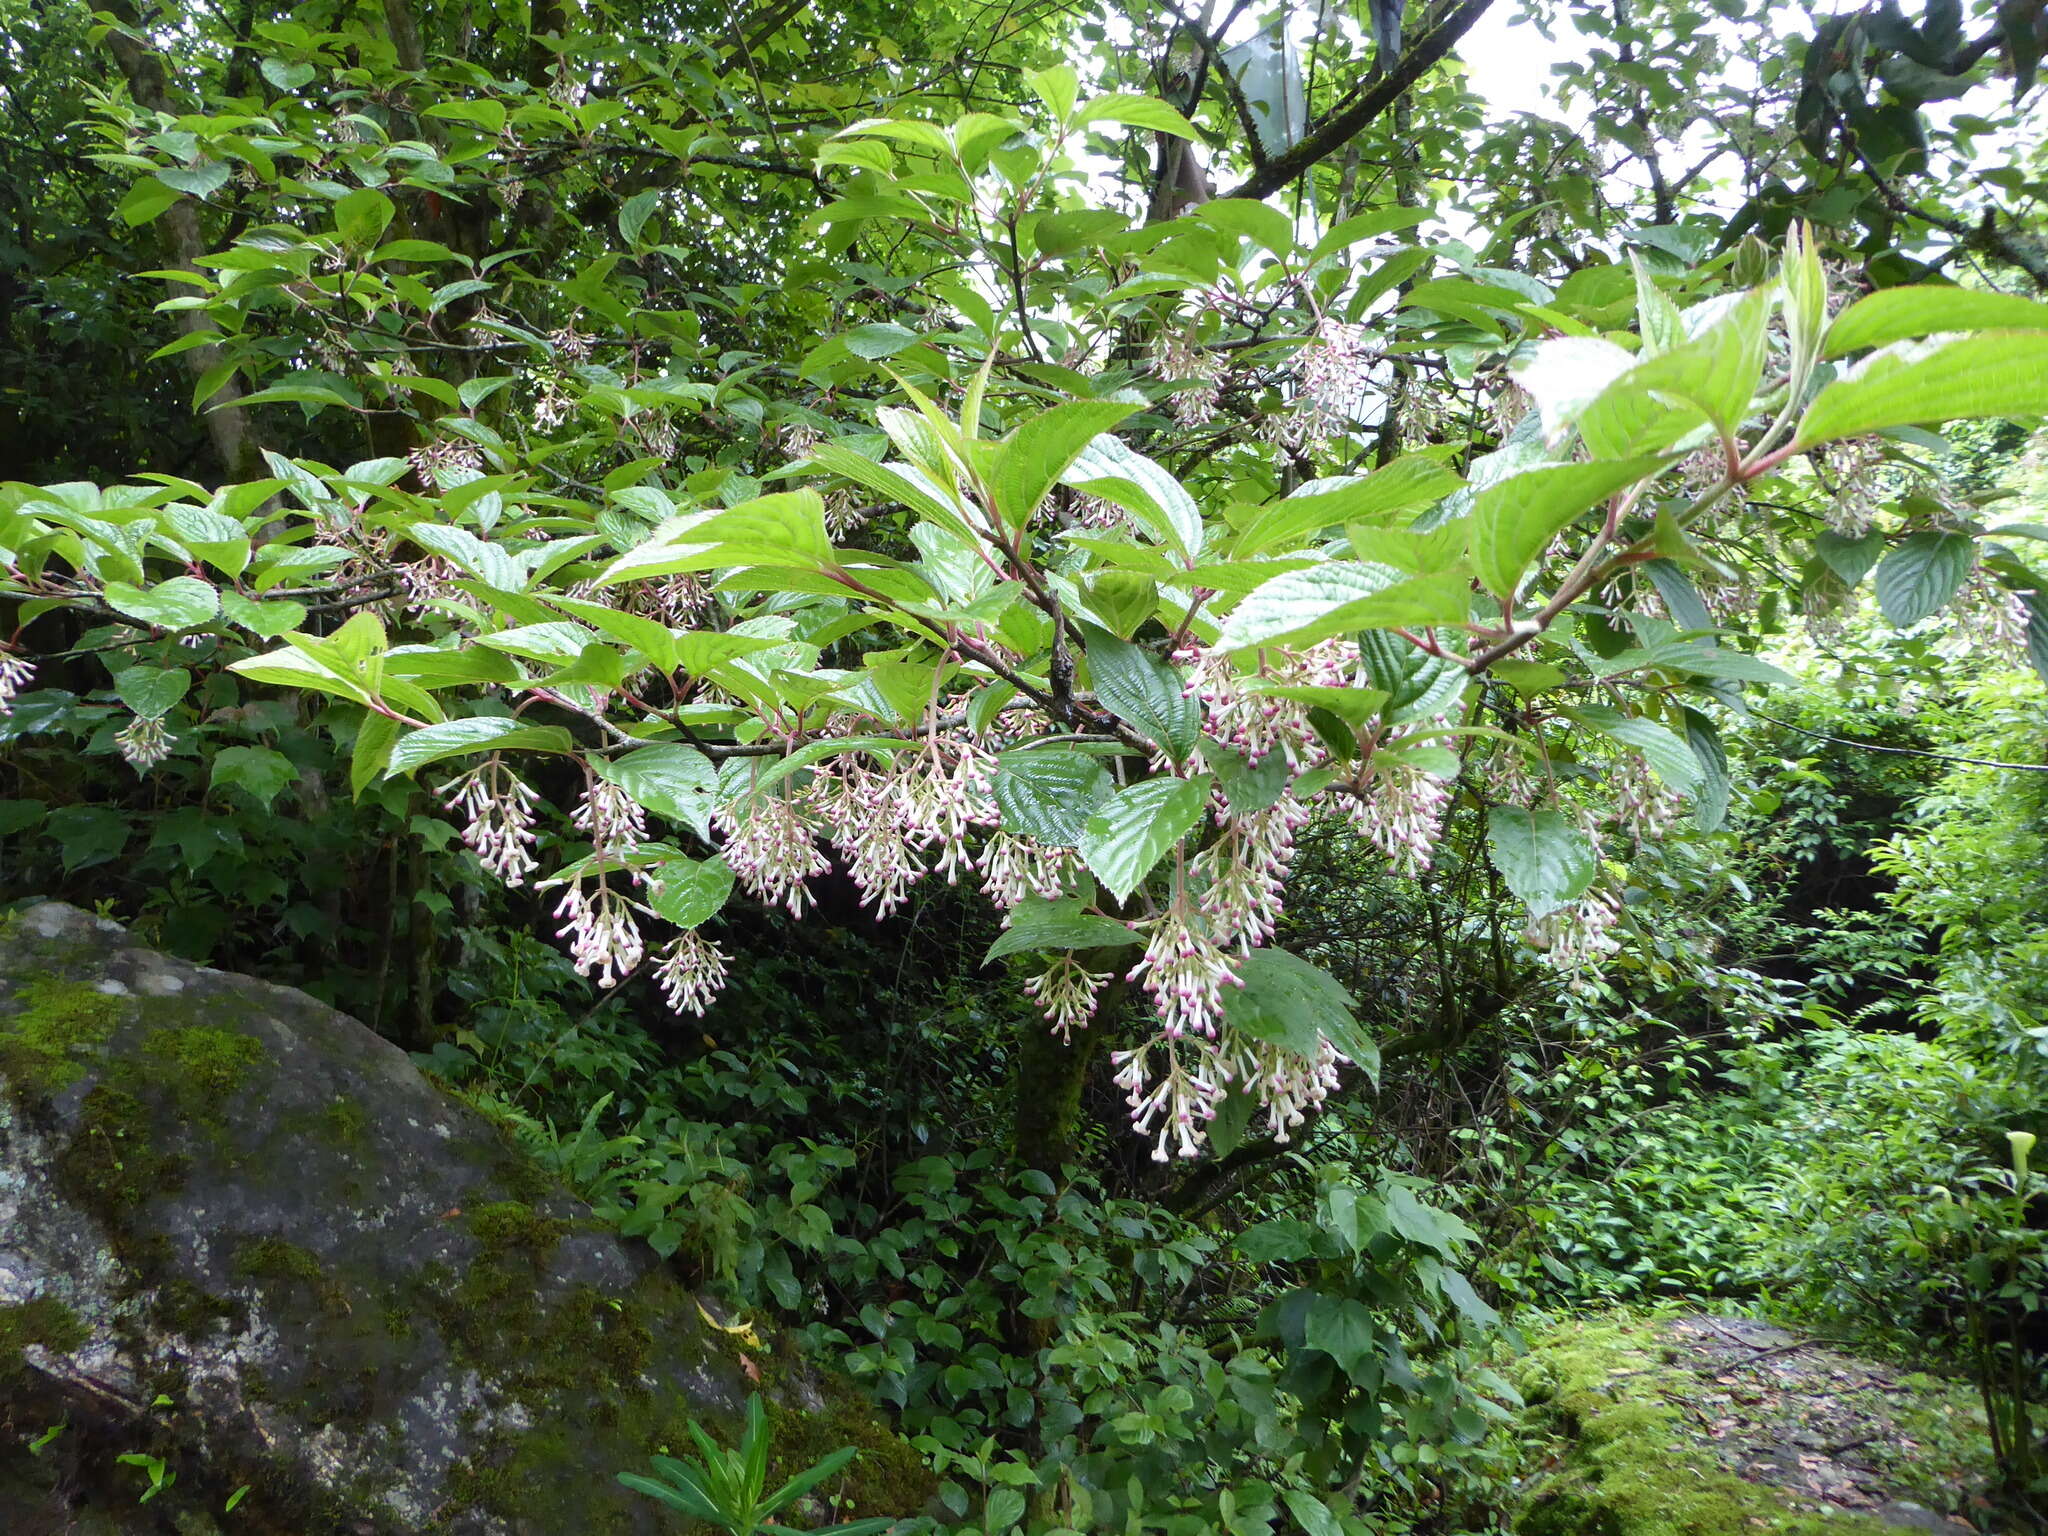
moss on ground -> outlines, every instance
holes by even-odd
[[[1873,1517],[1794,1510],[1785,1493],[1743,1480],[1685,1434],[1680,1401],[1698,1390],[1695,1379],[1668,1369],[1652,1322],[1634,1317],[1574,1324],[1538,1340],[1520,1372],[1519,1387],[1539,1421],[1566,1441],[1561,1469],[1536,1482],[1513,1524],[1518,1536],[1838,1536],[1878,1536],[1889,1528]]]

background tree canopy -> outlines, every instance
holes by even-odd
[[[887,1405],[942,1482],[943,1523],[986,1531],[1481,1531],[1513,1520],[1533,1432],[1511,1364],[1527,1330],[1592,1303],[1687,1296],[1769,1307],[1970,1373],[1997,1471],[1981,1520],[2039,1519],[2041,1201],[2026,1153],[2044,1118],[2043,678],[2048,678],[2041,417],[2048,414],[2048,259],[2039,0],[1829,12],[1718,3],[1207,5],[354,3],[143,8],[2,0],[0,399],[0,894],[105,902],[179,953],[304,984],[394,1037],[690,1278],[784,1321]],[[1481,37],[1555,62],[1552,107],[1504,113],[1459,62]]]

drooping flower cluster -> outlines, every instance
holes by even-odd
[[[601,987],[611,988],[637,968],[644,957],[644,941],[628,897],[601,874],[590,881],[580,878],[569,881],[554,914],[564,920],[557,934],[570,940],[572,963],[578,974],[594,978]]]
[[[684,931],[666,947],[655,971],[656,979],[670,1012],[703,1015],[709,1003],[723,987],[727,976],[729,958],[698,929]]]
[[[1639,754],[1628,753],[1616,764],[1610,777],[1614,798],[1612,812],[1614,823],[1639,846],[1661,839],[1684,816],[1686,805],[1683,796],[1655,776]]]
[[[1327,1037],[1317,1034],[1317,1053],[1310,1058],[1269,1042],[1241,1042],[1231,1065],[1234,1079],[1255,1086],[1268,1115],[1268,1128],[1275,1141],[1286,1145],[1294,1128],[1304,1123],[1309,1112],[1320,1107],[1341,1084],[1341,1069],[1346,1060]]]
[[[976,863],[982,875],[982,890],[1004,913],[1006,926],[1011,912],[1030,895],[1052,900],[1062,895],[1075,870],[1074,850],[1045,845],[998,830],[988,838]]]
[[[1388,859],[1392,871],[1413,877],[1430,869],[1446,812],[1454,795],[1452,784],[1394,756],[1376,757],[1373,772],[1359,792],[1343,802],[1343,814],[1352,827]]]
[[[589,784],[571,819],[574,826],[585,833],[599,853],[616,853],[647,839],[645,811],[625,790],[605,779],[596,779]]]
[[[1126,978],[1141,985],[1151,998],[1164,1038],[1173,1042],[1189,1034],[1215,1039],[1223,1022],[1223,987],[1240,985],[1230,952],[1212,938],[1208,920],[1183,884],[1177,881],[1173,895],[1163,910],[1148,922],[1149,931],[1142,956]]]
[[[27,686],[34,677],[35,667],[33,663],[22,658],[0,653],[0,716],[11,713],[13,701]]]
[[[831,867],[816,845],[813,830],[802,810],[778,789],[755,794],[719,807],[711,820],[723,839],[722,854],[740,882],[756,897],[772,905],[783,905],[792,916],[801,917],[809,898],[805,881]]]
[[[1285,884],[1297,832],[1310,818],[1310,809],[1288,793],[1272,805],[1242,816],[1223,813],[1218,838],[1193,861],[1192,875],[1201,893],[1199,904],[1213,934],[1245,953],[1273,938],[1284,906]]]
[[[1295,699],[1260,690],[1258,686],[1346,686],[1357,668],[1358,651],[1353,643],[1335,638],[1301,650],[1260,651],[1255,671],[1244,673],[1230,653],[1190,645],[1174,657],[1189,669],[1184,692],[1202,701],[1207,735],[1242,754],[1255,766],[1270,752],[1280,751],[1294,770],[1311,766],[1324,754],[1305,705]]]
[[[827,825],[829,839],[868,903],[885,916],[905,899],[909,888],[934,869],[953,884],[972,863],[967,840],[976,829],[995,826],[998,819],[993,796],[994,756],[975,742],[932,737],[881,767],[859,760],[816,778],[807,797]]]
[[[1624,910],[1620,893],[1600,884],[1577,901],[1530,923],[1523,936],[1552,970],[1587,983],[1603,960],[1620,950],[1620,938],[1614,931]]]
[[[1168,1139],[1173,1137],[1177,1154],[1185,1159],[1200,1155],[1201,1138],[1228,1086],[1218,1057],[1205,1041],[1159,1036],[1129,1051],[1112,1052],[1111,1062],[1118,1068],[1113,1082],[1126,1093],[1134,1130],[1141,1136],[1157,1133],[1152,1156],[1156,1162],[1169,1162]],[[1153,1077],[1152,1058],[1156,1051],[1163,1059],[1163,1070]]]
[[[172,740],[160,718],[137,716],[114,737],[123,758],[140,773],[169,757]]]
[[[1875,438],[1863,437],[1829,445],[1823,452],[1828,478],[1834,481],[1825,519],[1830,530],[1846,538],[1861,538],[1870,528],[1875,512],[1884,500],[1884,488],[1879,479],[1884,454]]]
[[[504,764],[496,753],[479,765],[451,781],[443,797],[444,806],[465,816],[461,839],[485,867],[509,887],[519,887],[538,866],[531,853],[535,844],[534,815],[540,797]]]
[[[1100,991],[1109,978],[1108,973],[1090,971],[1070,954],[1059,954],[1052,959],[1045,970],[1025,982],[1024,990],[1039,1006],[1049,1025],[1064,1043],[1069,1042],[1073,1028],[1086,1028],[1092,1019]]]
[[[1158,346],[1157,368],[1161,377],[1173,382],[1174,388],[1170,397],[1175,421],[1183,428],[1194,429],[1204,426],[1214,418],[1220,397],[1221,366],[1213,356],[1196,342],[1192,329],[1168,331]]]
[[[414,448],[408,457],[421,478],[438,491],[446,491],[474,479],[482,472],[483,464],[479,449],[465,441],[441,438]]]

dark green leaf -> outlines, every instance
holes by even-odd
[[[1531,811],[1498,805],[1489,811],[1487,839],[1492,861],[1512,891],[1538,918],[1577,899],[1589,888],[1597,872],[1596,854],[1584,834],[1556,810]]]

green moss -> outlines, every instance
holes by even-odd
[[[133,1211],[153,1197],[181,1187],[189,1167],[189,1158],[157,1148],[147,1108],[134,1092],[104,1081],[85,1097],[73,1136],[56,1164],[60,1188],[79,1206],[96,1215],[111,1228],[121,1228]]]
[[[66,1353],[80,1348],[90,1337],[89,1330],[68,1307],[54,1297],[40,1296],[22,1304],[0,1306],[0,1379],[22,1365],[24,1350],[30,1346],[40,1346],[59,1353]]]
[[[262,1047],[254,1038],[234,1031],[198,1025],[154,1030],[143,1040],[142,1053],[165,1072],[162,1079],[181,1111],[191,1118],[212,1123],[224,1117],[230,1102],[241,1094],[253,1069],[262,1059]]]
[[[487,1255],[497,1256],[516,1251],[538,1260],[545,1259],[553,1253],[568,1230],[568,1222],[542,1215],[527,1204],[513,1199],[473,1207],[468,1214],[468,1225],[483,1245]]]
[[[1778,1536],[1876,1536],[1887,1527],[1862,1516],[1810,1513],[1790,1508],[1785,1494],[1739,1478],[1684,1434],[1682,1403],[1698,1393],[1696,1379],[1666,1369],[1666,1356],[1647,1321],[1619,1319],[1571,1326],[1539,1341],[1522,1368],[1520,1387],[1538,1419],[1566,1441],[1562,1468],[1535,1485],[1513,1524],[1519,1536],[1747,1536],[1752,1531]]]
[[[305,1286],[327,1311],[339,1313],[347,1312],[346,1292],[312,1251],[273,1235],[244,1241],[234,1251],[233,1268],[237,1278],[253,1281],[287,1282]]]
[[[348,1150],[361,1150],[368,1143],[368,1117],[364,1110],[352,1100],[345,1097],[338,1097],[321,1112],[320,1121],[323,1132],[335,1146]]]
[[[20,1097],[45,1100],[77,1082],[84,1074],[83,1060],[104,1044],[122,1019],[121,1000],[78,982],[42,978],[27,982],[16,995],[20,1010],[0,1019],[0,1070]]]

